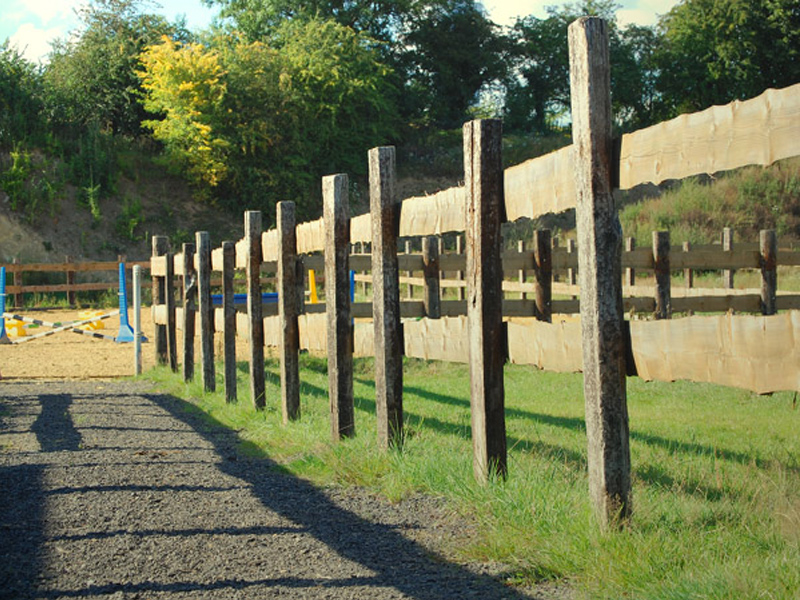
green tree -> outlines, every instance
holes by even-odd
[[[497,26],[488,19],[482,6],[472,0],[446,0],[440,2],[424,4],[418,7],[413,17],[405,23],[403,39],[405,50],[400,60],[406,67],[407,80],[405,89],[421,102],[423,120],[436,127],[447,128],[459,127],[468,117],[468,110],[475,102],[481,89],[491,82],[504,78],[506,67],[503,54],[507,45]]]
[[[19,143],[36,136],[42,131],[41,78],[39,70],[5,41],[0,47],[0,148],[8,149]]]
[[[513,68],[506,84],[505,118],[509,129],[545,133],[570,110],[569,76],[568,27],[576,19],[585,15],[601,17],[607,21],[609,28],[613,114],[618,127],[625,128],[650,124],[658,113],[658,98],[655,92],[657,69],[653,56],[658,46],[658,36],[652,28],[635,26],[619,27],[616,14],[619,7],[613,0],[585,0],[579,3],[569,3],[559,7],[547,7],[548,17],[541,19],[531,16],[518,20],[511,32]]]
[[[784,87],[800,81],[800,4],[795,0],[683,0],[662,17],[658,24],[664,39],[656,59],[660,69],[659,88],[668,107],[675,112],[697,111],[714,104],[723,104],[736,99],[745,99],[759,94],[769,87]]]
[[[285,21],[315,19],[332,20],[355,31],[366,33],[375,40],[388,42],[396,40],[396,34],[412,7],[419,0],[264,0],[203,0],[207,6],[219,5],[221,9],[220,17],[230,19],[234,22],[236,29],[244,33],[250,41],[263,40],[270,37]]]
[[[102,131],[133,135],[139,134],[141,121],[146,117],[140,101],[141,87],[136,73],[139,67],[139,55],[147,45],[154,43],[163,35],[181,34],[179,30],[160,16],[143,12],[144,0],[93,0],[78,12],[82,26],[76,34],[54,43],[44,75],[46,90],[46,106],[51,120],[56,124],[71,127],[86,127],[90,125]]]
[[[393,113],[386,87],[387,68],[379,61],[371,40],[331,21],[287,21],[274,32],[271,46],[258,41],[253,42],[222,35],[208,44],[178,44],[166,38],[146,51],[141,75],[146,94],[146,107],[163,117],[146,123],[191,180],[219,202],[234,208],[261,208],[270,216],[278,200],[297,200],[302,216],[318,215],[319,180],[322,174],[343,170],[365,172],[365,149],[383,142],[392,131]]]

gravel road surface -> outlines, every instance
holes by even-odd
[[[442,550],[463,534],[464,523],[435,499],[420,497],[392,505],[359,489],[319,489],[301,479],[281,473],[272,462],[238,454],[236,435],[186,411],[182,400],[152,392],[146,383],[94,381],[45,382],[0,382],[0,599],[90,599],[254,599],[278,597],[319,599],[562,598],[564,590],[522,590],[508,587],[479,566],[460,566],[445,559]]]

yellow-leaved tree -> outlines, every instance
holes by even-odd
[[[230,144],[221,134],[218,119],[219,113],[227,88],[218,53],[199,44],[181,44],[164,36],[159,44],[149,46],[141,56],[143,70],[140,75],[146,94],[144,105],[149,112],[165,115],[161,120],[145,120],[144,125],[152,131],[154,137],[163,143],[170,158],[179,165],[193,183],[213,187],[227,176]]]

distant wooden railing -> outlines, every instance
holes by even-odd
[[[136,264],[149,271],[150,261],[142,261],[126,262],[124,257],[119,257],[118,261],[113,262],[107,261],[103,262],[97,261],[79,262],[67,257],[63,263],[23,263],[16,261],[9,263],[0,263],[0,267],[5,267],[8,276],[12,278],[6,289],[7,295],[14,299],[14,307],[22,307],[25,294],[64,294],[68,303],[74,306],[77,302],[77,294],[81,292],[113,290],[119,289],[119,282],[118,271],[120,262],[125,262],[127,269],[132,269]],[[31,284],[24,284],[25,273],[52,273],[63,274],[64,283]],[[108,281],[77,282],[76,279],[79,274],[111,272]]]

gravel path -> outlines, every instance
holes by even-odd
[[[507,587],[486,573],[447,562],[439,552],[463,525],[432,498],[415,498],[392,506],[360,490],[319,490],[303,480],[280,473],[270,461],[237,455],[235,435],[183,410],[181,400],[149,392],[145,383],[97,382],[0,383],[0,599],[48,598],[181,599],[323,598],[327,599],[452,598],[510,599],[563,597],[560,590],[521,590]]]

